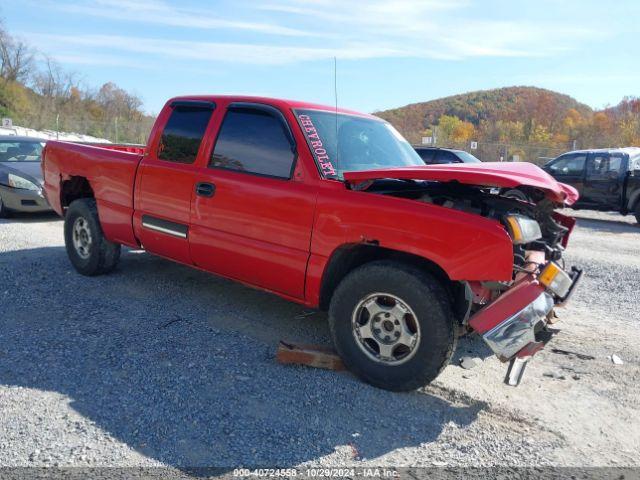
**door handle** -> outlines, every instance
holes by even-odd
[[[215,193],[216,188],[214,184],[205,182],[198,182],[195,187],[196,195],[206,197],[212,197]]]

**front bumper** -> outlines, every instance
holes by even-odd
[[[42,190],[36,191],[15,188],[3,185],[0,185],[0,198],[5,208],[11,211],[20,212],[43,212],[52,210],[49,204],[43,195]]]
[[[481,336],[494,353],[501,359],[509,359],[513,357],[526,346],[536,342],[536,329],[540,323],[544,326],[546,318],[553,308],[554,304],[553,297],[546,292],[542,292],[535,300],[514,315],[503,321]]]
[[[534,273],[527,274],[519,279],[512,287],[469,319],[469,324],[483,339],[501,361],[508,361],[514,358],[526,358],[530,357],[542,348],[553,335],[545,328],[548,322],[548,318],[554,307],[564,305],[575,290],[582,277],[582,270],[574,268],[571,272],[567,272],[572,282],[567,294],[560,299],[540,283]]]

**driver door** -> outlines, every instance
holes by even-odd
[[[585,201],[588,201],[594,208],[603,209],[616,209],[620,207],[622,188],[622,175],[624,163],[623,157],[609,154],[610,153],[592,153],[587,160],[584,191]]]
[[[294,174],[297,161],[297,146],[283,113],[271,105],[235,102],[227,107],[206,167],[199,168],[196,175],[196,185],[209,187],[205,190],[197,188],[191,202],[190,248],[192,259],[197,266],[210,271],[295,298],[304,298],[305,274],[309,253],[316,196],[316,188],[300,180]]]

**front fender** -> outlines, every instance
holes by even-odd
[[[311,254],[308,271],[308,282],[319,286],[321,277],[331,256],[343,245],[365,243],[421,257],[439,266],[451,280],[466,281],[508,281],[512,279],[513,263],[513,245],[507,232],[499,222],[469,213],[411,200],[349,190],[339,191],[333,190],[319,196],[311,247]],[[316,292],[307,292],[314,296]]]

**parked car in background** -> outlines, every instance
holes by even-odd
[[[414,149],[426,164],[440,164],[463,163],[478,163],[482,162],[478,158],[467,152],[462,150],[433,147],[414,146]]]
[[[571,208],[580,209],[589,209],[605,211],[617,211],[624,215],[633,213],[640,224],[640,148],[634,147],[623,148],[584,150],[574,151],[563,154],[544,165],[543,169],[559,181],[571,185],[578,190],[580,195],[579,200]]]
[[[0,217],[6,216],[10,212],[40,212],[52,210],[42,192],[43,181],[41,167],[41,155],[45,142],[41,139],[29,137],[9,136],[0,136]]]

